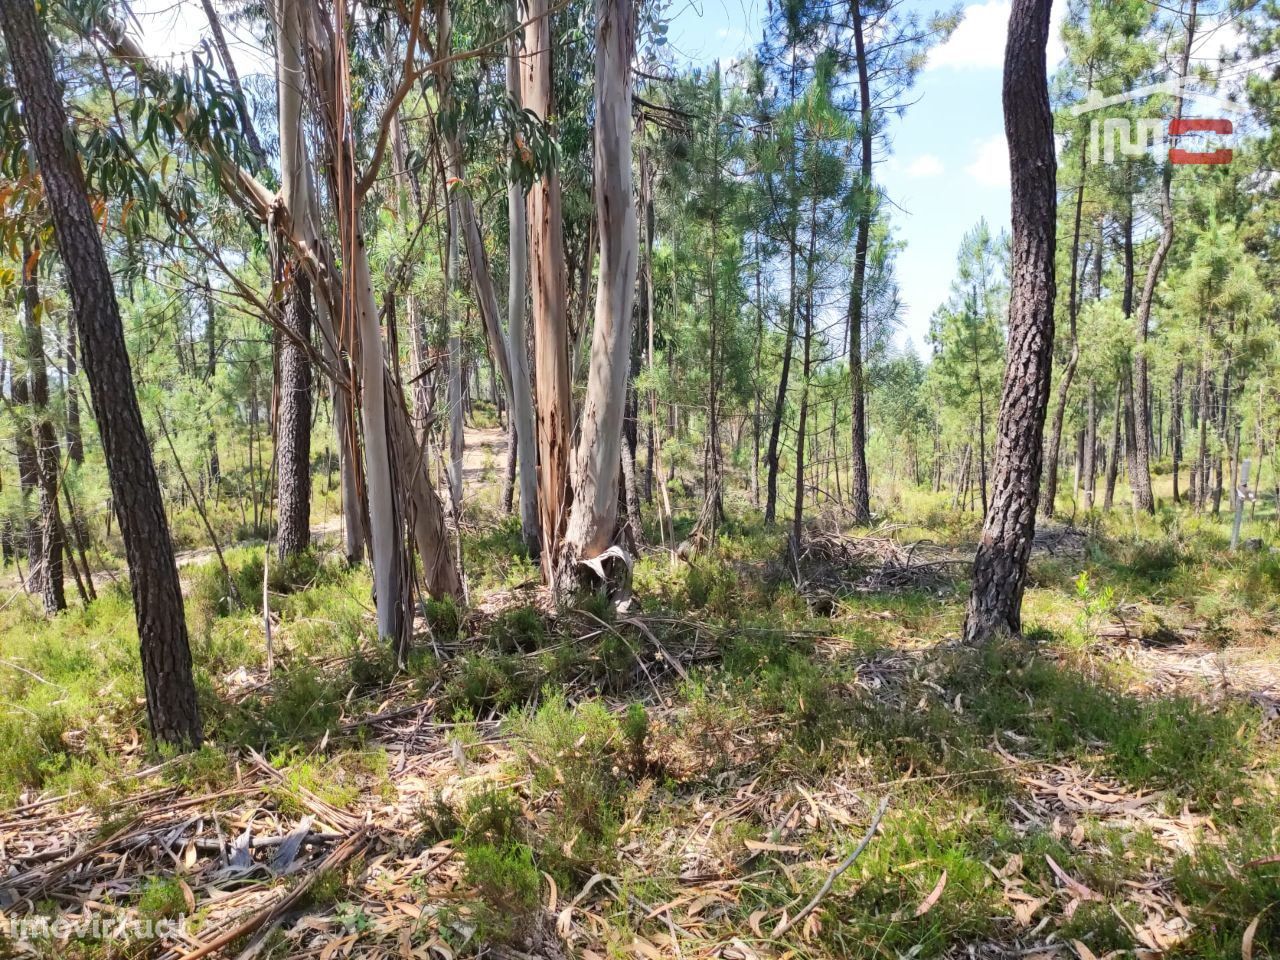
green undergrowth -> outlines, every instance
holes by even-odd
[[[510,593],[492,614],[431,600],[420,609],[429,631],[404,664],[373,640],[368,573],[317,553],[267,568],[268,599],[274,616],[275,677],[261,685],[263,548],[229,549],[230,581],[214,560],[182,571],[208,742],[201,750],[169,758],[160,779],[194,792],[217,792],[233,780],[245,747],[261,750],[285,775],[272,800],[284,814],[301,815],[310,796],[354,813],[396,801],[391,765],[358,718],[417,702],[430,703],[468,762],[500,761],[423,801],[408,845],[451,844],[469,897],[441,907],[450,947],[463,954],[535,940],[551,878],[563,903],[600,875],[617,897],[599,909],[602,943],[629,950],[635,935],[658,937],[671,930],[652,908],[687,895],[690,876],[726,878],[734,892],[700,907],[707,937],[754,939],[823,882],[834,859],[854,849],[880,796],[891,798],[879,835],[834,886],[812,924],[785,945],[804,957],[941,956],[973,942],[1011,945],[1078,940],[1096,955],[1139,948],[1144,913],[1131,891],[1157,881],[1192,922],[1170,957],[1237,958],[1246,926],[1256,917],[1255,958],[1280,941],[1280,866],[1258,862],[1280,850],[1275,732],[1248,698],[1191,691],[1135,693],[1136,668],[1103,656],[1097,631],[1123,617],[1149,647],[1178,644],[1189,629],[1202,649],[1268,658],[1280,569],[1270,550],[1229,552],[1221,523],[1162,511],[1154,517],[1085,515],[1083,553],[1035,554],[1024,611],[1027,638],[973,651],[954,642],[963,618],[964,587],[910,586],[880,593],[851,588],[819,607],[787,569],[782,534],[739,519],[689,562],[651,551],[635,565],[636,610],[618,616],[596,596],[580,596],[556,619]],[[129,593],[122,583],[89,607],[47,621],[23,601],[0,611],[0,796],[75,791],[116,821],[137,784],[116,784],[121,773],[149,762]],[[1146,821],[1086,811],[1034,816],[1023,773],[1045,765],[1124,796],[1143,795],[1154,818],[1192,818],[1180,849]],[[538,576],[507,518],[465,535],[463,547],[476,596]],[[972,516],[952,514],[936,497],[903,495],[903,540],[925,537],[958,550],[977,534]],[[312,908],[358,913],[359,877],[352,872],[313,885]],[[162,913],[177,903],[162,877],[139,894]],[[1029,924],[1020,924],[1007,888],[1043,901]],[[1070,909],[1059,870],[1094,892]],[[663,661],[696,649],[682,676]],[[824,797],[844,813],[810,809],[808,797]]]

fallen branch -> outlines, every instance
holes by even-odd
[[[836,880],[853,865],[872,840],[889,805],[890,796],[886,795],[881,800],[866,833],[856,848],[830,873],[809,903],[788,920],[781,920],[771,934],[775,938],[783,936],[802,920],[814,911],[831,890]]]
[[[303,898],[317,878],[329,871],[339,869],[368,843],[366,826],[362,826],[329,854],[317,869],[300,882],[284,897],[268,908],[192,951],[180,955],[181,960],[199,960],[256,931],[265,924],[271,923]]]

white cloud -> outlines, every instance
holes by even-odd
[[[965,168],[965,172],[982,186],[989,187],[1008,187],[1010,180],[1010,169],[1007,142],[1004,134],[999,134],[986,140],[977,143],[973,161]]]
[[[940,175],[945,171],[942,161],[937,157],[931,154],[922,154],[908,164],[905,171],[908,177],[920,179],[934,177]]]
[[[1004,51],[1012,0],[987,0],[964,7],[962,21],[948,40],[928,56],[928,68],[942,67],[985,69],[1000,69],[1003,65]],[[1065,50],[1061,37],[1061,28],[1068,4],[1061,2],[1053,4],[1049,39],[1046,58],[1050,72],[1065,58]]]
[[[972,4],[964,8],[962,21],[948,40],[929,55],[928,67],[983,68],[1000,68],[1003,62],[1004,44],[1011,7],[1011,0],[988,0],[984,3]]]

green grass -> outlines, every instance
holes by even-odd
[[[493,615],[432,601],[424,610],[441,655],[424,640],[404,671],[373,635],[368,574],[316,554],[270,570],[277,671],[270,685],[239,687],[263,666],[261,546],[228,550],[238,604],[215,561],[187,570],[188,610],[209,744],[191,755],[164,758],[147,747],[133,621],[126,587],[107,588],[97,603],[48,621],[21,599],[0,614],[0,798],[74,790],[113,824],[143,784],[112,782],[158,757],[169,759],[159,779],[194,795],[229,786],[244,748],[264,749],[285,775],[269,802],[285,817],[301,816],[308,793],[355,814],[397,801],[396,761],[353,719],[395,706],[429,702],[443,721],[433,757],[460,752],[465,765],[440,767],[384,852],[394,858],[446,843],[457,855],[456,892],[430,907],[452,948],[470,955],[491,944],[521,945],[534,928],[553,879],[562,909],[597,874],[616,878],[617,899],[600,886],[584,902],[598,919],[596,953],[621,955],[639,934],[655,942],[672,930],[651,908],[674,901],[671,917],[722,943],[737,935],[758,948],[812,957],[942,956],[981,941],[1010,947],[1078,939],[1096,955],[1140,948],[1145,913],[1133,893],[1156,882],[1193,921],[1168,956],[1234,960],[1256,916],[1255,958],[1275,955],[1280,936],[1280,864],[1246,865],[1280,851],[1279,765],[1273,730],[1245,697],[1142,689],[1136,669],[1104,656],[1095,631],[1122,611],[1148,640],[1164,642],[1192,624],[1206,649],[1273,659],[1280,563],[1269,553],[1229,553],[1224,523],[1163,508],[1154,518],[1095,514],[1078,520],[1091,531],[1085,556],[1037,556],[1023,613],[1029,637],[976,652],[953,643],[963,617],[964,586],[848,594],[815,616],[784,565],[783,534],[736,514],[716,544],[690,564],[646,554],[634,570],[638,601],[664,651],[699,651],[685,678],[664,671],[652,639],[588,595],[558,619],[523,601]],[[538,577],[513,520],[481,516],[462,544],[476,596]],[[1057,770],[1126,797],[1142,790],[1152,821],[1095,810],[1036,809],[1024,775]],[[947,496],[901,491],[898,535],[962,548],[976,537],[975,517],[950,513]],[[881,831],[852,869],[839,878],[810,926],[773,945],[767,936],[784,908],[793,913],[861,837],[877,798],[892,798]],[[319,878],[309,908],[338,915],[349,930],[367,922],[377,882],[355,868]],[[163,914],[182,903],[182,887],[159,876],[136,887],[130,903]],[[1043,901],[1027,926],[1018,922],[1009,889]],[[1074,905],[1049,861],[1097,895]],[[1185,816],[1190,824],[1179,846],[1156,824]],[[693,897],[716,895],[691,915]]]

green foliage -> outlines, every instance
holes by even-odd
[[[458,639],[462,621],[462,614],[453,598],[448,596],[437,598],[427,598],[424,602],[424,615],[429,628],[436,639],[441,642],[451,642]]]
[[[541,612],[534,606],[522,606],[503,611],[494,620],[489,630],[490,641],[500,653],[509,654],[533,652],[546,645],[548,635],[545,621]]]
[[[520,660],[509,656],[484,653],[477,653],[462,658],[455,672],[446,685],[441,701],[450,712],[463,706],[477,716],[504,711],[525,701],[536,691],[536,678],[531,677]]]
[[[150,879],[143,888],[137,902],[139,916],[155,920],[164,919],[172,919],[187,912],[185,895],[180,884],[176,878],[157,878]]]
[[[585,877],[597,869],[606,868],[616,855],[615,843],[620,822],[619,806],[624,786],[621,771],[623,742],[616,717],[596,701],[573,708],[559,695],[551,695],[536,711],[526,714],[519,727],[527,743],[526,763],[532,779],[531,793],[552,805],[548,821],[542,824],[542,855],[552,870]]]
[[[497,847],[482,843],[467,846],[465,853],[464,881],[476,890],[480,900],[476,914],[479,938],[484,942],[499,943],[515,942],[525,933],[536,917],[541,895],[541,876],[534,862],[531,848],[520,844]]]

